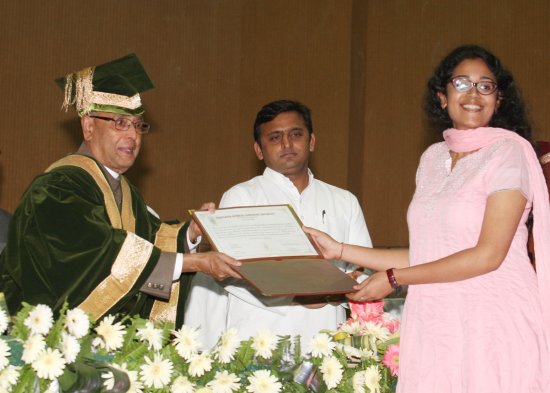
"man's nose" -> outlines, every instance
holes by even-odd
[[[132,123],[125,132],[127,135],[127,136],[132,138],[133,139],[137,139],[137,138],[140,134],[138,131],[138,130],[134,124]]]
[[[290,147],[291,143],[291,140],[288,133],[283,133],[282,136],[282,140],[281,138],[282,143],[285,148]]]

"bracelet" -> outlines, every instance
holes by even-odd
[[[545,165],[549,163],[550,161],[550,153],[546,153],[539,158],[539,163],[540,161],[541,165]]]
[[[341,250],[338,260],[342,260],[342,257],[344,248],[344,244],[343,242],[339,243],[341,244]]]
[[[386,270],[387,277],[390,284],[393,289],[396,290],[400,289],[400,286],[397,281],[394,274],[394,269],[392,268]]]

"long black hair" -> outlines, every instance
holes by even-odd
[[[438,93],[447,94],[447,86],[454,70],[465,59],[482,59],[495,76],[498,87],[497,93],[501,99],[498,110],[491,118],[489,126],[502,128],[513,131],[530,141],[531,136],[531,127],[520,92],[510,72],[502,66],[501,61],[489,51],[477,45],[464,45],[455,49],[444,58],[435,70],[427,85],[424,103],[424,108],[429,121],[435,129],[441,132],[453,126],[452,122],[446,110],[442,108]]]

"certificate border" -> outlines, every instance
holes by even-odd
[[[309,255],[275,256],[255,258],[238,259],[242,262],[251,261],[274,260],[295,259],[324,259],[320,250],[313,240],[310,234],[303,232],[306,236],[314,250],[317,252],[317,256]],[[290,204],[276,204],[272,205],[237,206],[217,209],[215,210],[223,210],[250,209],[270,207],[277,207],[286,206],[290,211],[302,231],[303,224],[293,208]],[[190,210],[189,212],[192,218],[197,224],[213,249],[218,252],[222,252],[213,241],[198,215],[196,215],[196,210]]]

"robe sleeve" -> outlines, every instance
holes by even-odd
[[[85,171],[72,167],[64,167],[38,176],[25,193],[20,204],[13,217],[13,227],[10,231],[7,247],[0,262],[4,290],[10,312],[16,312],[22,300],[34,304],[48,304],[57,312],[66,299],[71,307],[81,306],[96,319],[107,313],[114,313],[139,301],[139,289],[153,270],[160,255],[160,250],[153,245],[147,235],[154,232],[154,228],[146,231],[144,237],[112,226],[107,215],[103,195],[90,175]],[[101,304],[95,304],[97,299],[101,299]]]

